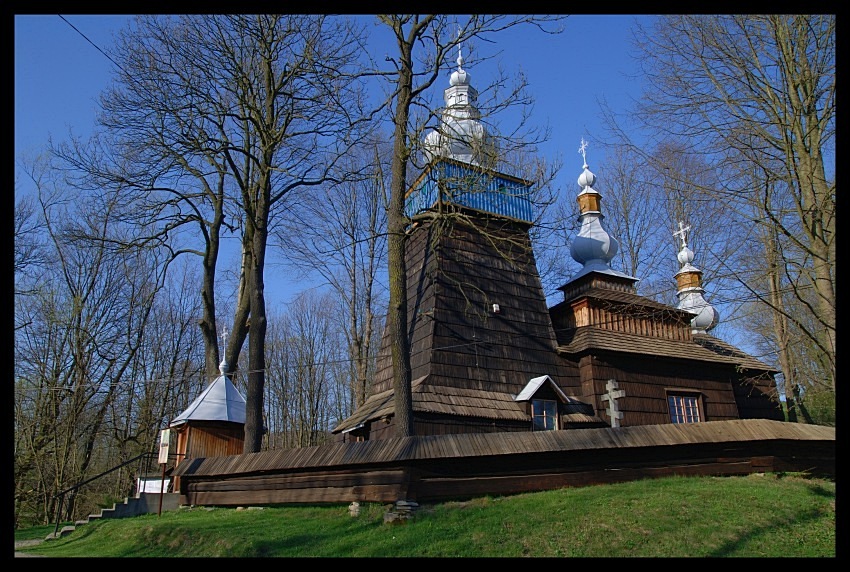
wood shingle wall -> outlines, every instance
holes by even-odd
[[[531,246],[527,224],[509,220],[471,217],[456,213],[456,218],[423,220],[411,234],[407,248],[408,288],[408,315],[410,330],[412,378],[419,381],[413,387],[414,422],[418,434],[444,434],[448,432],[530,430],[530,422],[524,406],[512,400],[532,378],[548,375],[565,390],[579,387],[577,368],[557,355],[555,337]],[[394,410],[391,396],[379,406],[376,399],[392,389],[392,371],[388,338],[384,336],[378,360],[376,379],[369,401],[335,430],[342,431],[360,423],[370,423]],[[378,433],[369,430],[369,439],[377,438]],[[381,435],[391,434],[381,428]]]

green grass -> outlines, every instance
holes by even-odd
[[[65,537],[20,550],[51,557],[836,557],[835,481],[792,475],[767,474],[742,477],[675,477],[499,497],[484,497],[465,502],[449,502],[420,506],[414,518],[399,524],[385,524],[382,517],[390,505],[364,504],[358,517],[349,516],[347,505],[267,507],[261,510],[239,510],[232,508],[194,507],[131,518],[92,521]],[[16,540],[26,538],[27,530],[16,531]]]

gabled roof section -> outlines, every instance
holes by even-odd
[[[378,393],[372,394],[351,416],[344,420],[332,430],[332,433],[346,432],[352,430],[365,423],[386,416],[393,415],[395,410],[394,405],[394,391],[390,389]],[[418,387],[422,383],[424,376],[412,382],[412,388]]]
[[[587,275],[595,273],[596,274],[611,276],[637,282],[639,279],[609,267],[601,265],[592,265],[588,264],[579,271],[571,276],[568,282],[558,289],[562,289],[572,283]]]
[[[693,334],[693,341],[676,340],[652,337],[622,332],[617,332],[590,326],[576,328],[560,333],[558,350],[563,354],[573,355],[588,351],[599,350],[684,359],[715,363],[724,363],[742,367],[751,370],[776,373],[775,369],[729,344],[707,334]]]
[[[596,286],[591,286],[572,299],[564,302],[570,302],[585,297],[616,303],[626,306],[637,308],[647,308],[675,315],[691,317],[692,313],[685,310],[678,309],[643,296],[634,293],[603,288]]]
[[[226,376],[222,375],[206,388],[182,413],[172,420],[169,426],[173,427],[191,421],[225,421],[245,424],[246,403],[245,399]]]
[[[768,371],[772,373],[780,373],[776,368],[772,367],[732,345],[709,334],[703,333],[695,333],[693,336],[695,342],[704,348],[713,352],[720,356],[718,359],[733,359],[740,367],[751,370],[761,370]]]
[[[515,401],[529,401],[537,391],[543,384],[548,382],[552,388],[563,402],[569,402],[568,398],[553,380],[547,375],[536,377],[530,380],[520,393],[516,396]]]

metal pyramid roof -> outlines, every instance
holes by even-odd
[[[217,378],[179,415],[171,421],[169,426],[173,427],[191,421],[226,421],[245,424],[246,400],[226,376],[222,375]]]

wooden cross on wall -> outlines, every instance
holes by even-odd
[[[625,396],[625,391],[618,389],[618,385],[616,381],[612,379],[609,379],[606,385],[606,393],[601,396],[602,399],[608,401],[608,414],[611,420],[611,426],[612,428],[621,426],[619,422],[623,417],[623,413],[619,409],[616,400]]]

